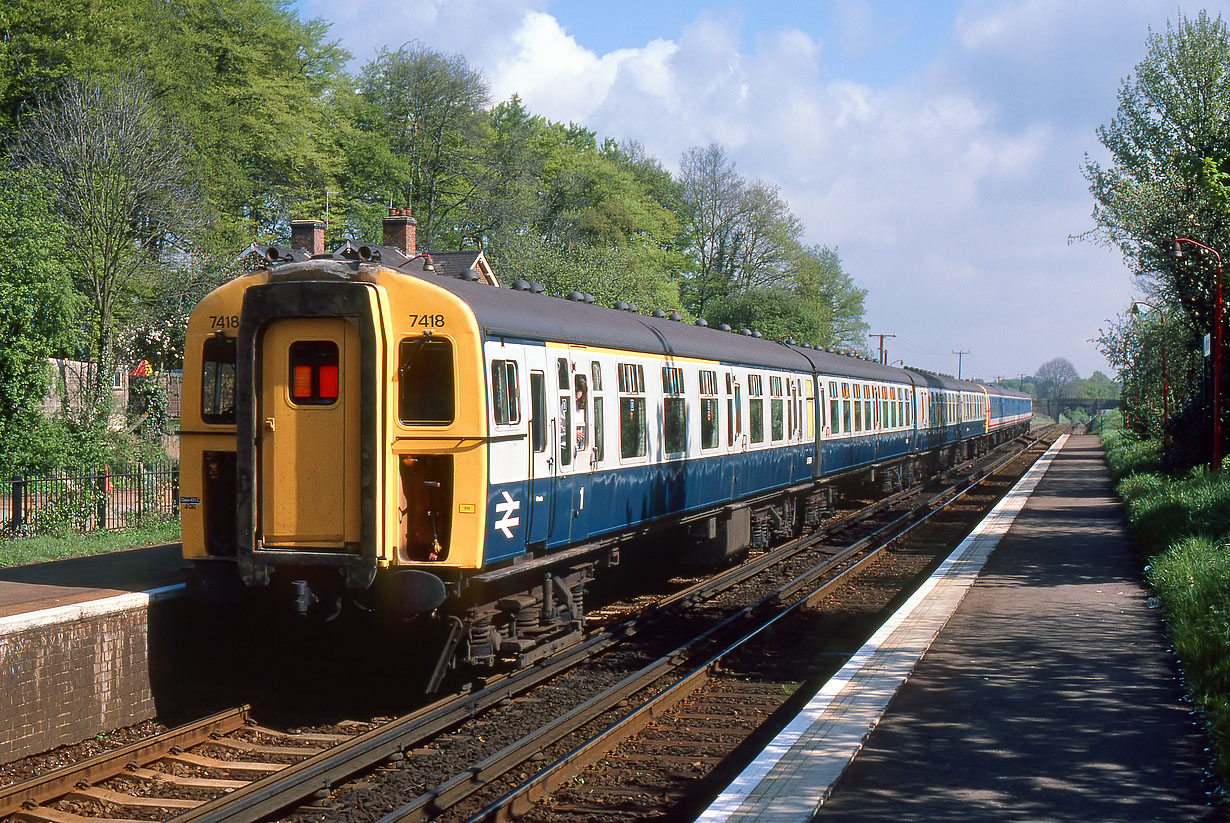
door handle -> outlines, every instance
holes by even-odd
[[[275,423],[273,417],[269,417],[264,419],[264,428],[268,431],[273,432],[275,429]]]

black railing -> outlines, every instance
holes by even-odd
[[[121,472],[113,472],[106,466],[94,472],[82,473],[63,472],[51,477],[14,476],[0,482],[0,535],[9,538],[74,531],[83,532],[126,528],[154,520],[167,520],[178,517],[179,481],[176,463],[150,467],[140,466]]]

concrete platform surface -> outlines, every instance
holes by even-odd
[[[822,823],[919,820],[950,821],[1211,821],[1224,819],[1221,810],[1208,805],[1203,738],[1182,699],[1182,687],[1157,612],[1150,609],[1137,558],[1125,534],[1121,509],[1113,492],[1099,439],[1092,436],[1071,436],[958,609],[904,685],[813,819]]]
[[[4,617],[100,599],[128,592],[138,592],[164,588],[182,583],[180,545],[175,543],[63,560],[0,568],[0,617]]]

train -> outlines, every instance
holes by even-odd
[[[213,290],[193,310],[187,324],[180,440],[183,553],[193,594],[213,603],[253,597],[305,617],[331,619],[348,608],[432,626],[440,643],[431,683],[453,667],[529,663],[582,632],[587,586],[609,570],[668,553],[686,563],[720,564],[821,523],[842,493],[889,493],[1027,431],[1033,414],[1030,396],[1010,389],[881,363],[681,317],[667,309],[644,313],[626,302],[604,307],[582,292],[554,298],[524,280],[504,285],[471,269],[443,272],[413,246],[413,218],[394,210],[385,220],[385,244],[346,244],[335,252],[261,247],[261,265]]]

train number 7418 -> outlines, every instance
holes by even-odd
[[[425,314],[421,315],[417,314],[409,314],[410,326],[415,326],[435,328],[441,328],[445,326],[445,316],[442,314]]]

